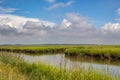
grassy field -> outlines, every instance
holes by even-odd
[[[38,54],[45,53],[55,53],[59,52],[57,53],[64,52],[65,49],[69,47],[70,46],[51,46],[45,45],[47,46],[43,45],[45,46],[0,46],[0,51],[14,52],[20,53],[24,53],[35,54],[33,53],[37,54],[38,52]]]
[[[64,51],[65,53],[65,55],[72,56],[80,56],[88,58],[101,59],[106,59],[115,60],[119,60],[120,58],[120,46],[87,46],[83,47],[79,47],[73,48],[69,48]]]
[[[120,80],[120,78],[115,78],[109,74],[109,71],[105,71],[104,74],[103,74],[96,70],[95,72],[92,68],[91,66],[88,70],[86,70],[82,67],[81,67],[78,69],[64,70],[66,69],[61,68],[57,68],[47,65],[40,63],[31,63],[31,64],[26,62],[20,57],[13,55],[15,54],[7,53],[3,53],[5,52],[1,53],[0,54],[0,80]]]
[[[17,45],[19,46],[0,46],[0,51],[14,52],[21,53],[37,54],[42,54],[42,53],[46,54],[51,53],[65,53],[66,56],[80,56],[89,58],[100,59],[105,59],[116,60],[114,59],[119,60],[120,58],[120,46],[114,45],[108,45],[110,46],[106,45],[107,46],[103,45],[43,45],[39,46],[41,45],[35,46],[36,45],[29,46],[25,45],[27,46],[21,46]]]

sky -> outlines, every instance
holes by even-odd
[[[120,44],[120,0],[0,0],[0,44]]]

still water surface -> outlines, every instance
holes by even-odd
[[[76,68],[82,67],[86,69],[87,69],[91,67],[96,70],[100,70],[101,72],[105,72],[109,71],[111,75],[112,74],[114,76],[118,76],[120,72],[120,64],[118,60],[118,62],[114,62],[114,60],[111,64],[109,61],[93,61],[89,59],[87,60],[81,60],[79,56],[79,58],[75,57],[77,58],[73,58],[67,57],[63,54],[56,54],[40,55],[31,55],[23,54],[19,54],[24,60],[31,63],[36,62],[36,63],[40,62],[45,64],[52,65],[56,67],[63,67],[67,69]]]

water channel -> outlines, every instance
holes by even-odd
[[[83,68],[87,69],[92,68],[96,70],[99,70],[101,72],[108,72],[114,76],[119,76],[120,70],[120,62],[118,61],[111,61],[113,62],[109,61],[105,61],[103,60],[99,61],[101,60],[96,61],[89,59],[82,59],[79,57],[74,57],[76,58],[72,57],[73,58],[69,57],[68,57],[63,54],[51,54],[43,55],[45,54],[41,55],[36,55],[20,54],[16,54],[20,56],[24,59],[24,60],[30,63],[36,62],[34,63],[42,62],[40,63],[51,65],[55,67],[60,67],[68,69],[77,68],[83,67]]]

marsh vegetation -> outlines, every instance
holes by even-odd
[[[79,68],[71,67],[69,70],[65,67],[67,63],[65,65],[61,64],[60,63],[58,67],[42,62],[29,62],[25,60],[23,56],[19,56],[13,53],[21,54],[22,53],[26,54],[30,54],[30,56],[42,54],[46,55],[47,54],[58,54],[64,55],[64,57],[68,58],[72,57],[72,58],[76,57],[79,59],[81,59],[81,57],[86,60],[87,59],[88,61],[93,60],[97,61],[98,60],[106,60],[111,61],[115,60],[119,61],[120,50],[120,46],[110,46],[86,45],[76,45],[66,46],[68,45],[62,46],[64,45],[56,46],[52,46],[46,45],[44,46],[0,46],[0,76],[1,80],[120,80],[119,76],[113,76],[113,74],[111,74],[108,66],[107,70],[103,70],[102,72],[98,69],[94,69],[94,67],[93,66],[89,66],[87,69],[81,64],[77,67]],[[59,59],[58,57],[55,59]],[[63,65],[63,67],[60,66]],[[116,74],[119,75],[119,73]],[[106,64],[105,62],[104,64]]]

